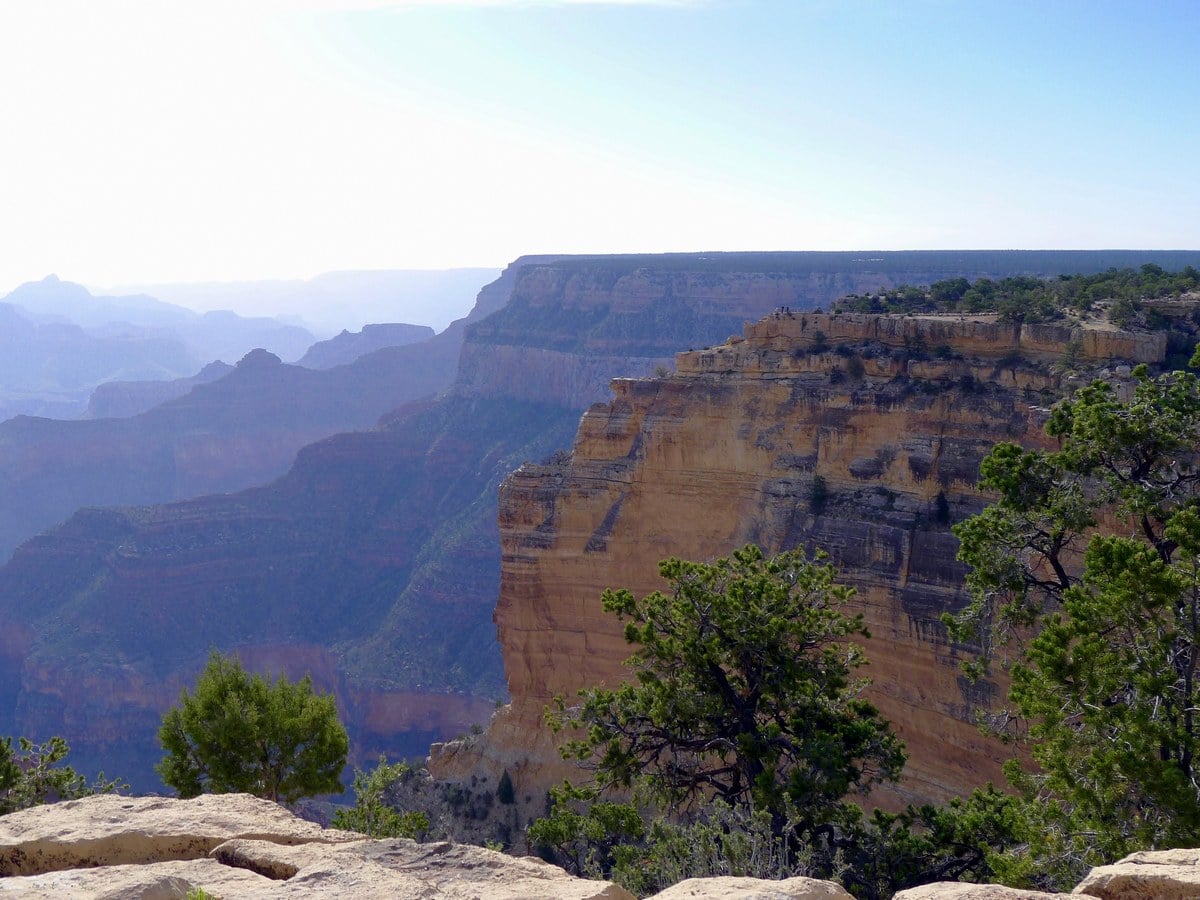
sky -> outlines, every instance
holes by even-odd
[[[169,0],[0,0],[0,293],[49,273],[91,285],[309,277],[330,270],[500,266],[521,254],[738,250],[1001,248],[1200,248],[1200,65],[1195,64],[1200,4],[1191,0],[996,0],[609,0]]]

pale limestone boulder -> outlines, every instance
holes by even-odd
[[[1132,854],[1113,864],[1094,868],[1074,890],[1074,894],[1102,898],[1106,900],[1149,898],[1156,900],[1176,900],[1200,898],[1200,850],[1190,849],[1160,851],[1143,851]]]
[[[37,874],[56,870],[203,858],[217,845],[234,838],[266,839],[281,844],[359,840],[364,836],[325,828],[298,818],[275,803],[244,794],[203,795],[190,800],[155,797],[94,796],[19,811],[0,817],[0,876]]]
[[[797,877],[781,880],[771,880],[743,877],[711,877],[687,879],[653,896],[648,900],[854,900],[851,894],[835,883],[802,877]]]
[[[95,868],[63,870],[34,875],[0,878],[0,898],[28,900],[184,900],[191,888],[202,888],[210,894],[227,899],[276,896],[277,883],[247,870],[229,868],[211,859],[205,859],[161,862],[144,865],[123,865]]]
[[[359,900],[390,900],[394,898],[444,898],[448,900],[635,900],[631,894],[614,884],[572,877],[560,868],[534,858],[517,858],[476,846],[445,843],[420,844],[403,838],[329,845],[282,846],[265,841],[233,840],[214,849],[212,858],[227,866],[244,868],[276,880],[269,896],[279,898],[355,898]]]
[[[193,800],[118,797],[109,795],[45,806],[0,818],[0,873],[0,898],[19,897],[34,900],[181,900],[193,887],[230,900],[286,900],[436,898],[451,900],[633,900],[632,895],[613,884],[576,878],[537,859],[517,859],[478,847],[444,843],[423,845],[409,840],[372,840],[355,833],[327,829],[299,819],[276,804],[245,795],[204,796]]]
[[[893,900],[1067,900],[1072,894],[1052,893],[1019,889],[993,884],[974,884],[958,882],[938,882],[904,890],[894,895]]]
[[[1136,864],[1159,865],[1200,866],[1200,849],[1181,848],[1179,849],[1135,852],[1117,861],[1116,864],[1132,863]]]

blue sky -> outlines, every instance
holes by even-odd
[[[0,292],[49,272],[95,285],[157,281],[305,277],[330,269],[499,265],[522,253],[785,249],[1200,247],[1198,2],[996,2],[811,0],[699,0],[602,2],[310,0],[11,0],[0,9]]]

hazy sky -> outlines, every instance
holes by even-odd
[[[49,273],[95,285],[154,281],[305,277],[331,269],[499,265],[522,253],[762,249],[1057,248],[1200,248],[1200,2],[776,0],[378,2],[335,0],[0,0],[0,292]]]

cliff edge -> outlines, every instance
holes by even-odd
[[[944,800],[1001,777],[1002,748],[978,732],[976,718],[1003,687],[992,682],[969,683],[959,669],[967,649],[950,642],[938,618],[967,602],[951,524],[979,511],[987,501],[975,488],[980,460],[1001,439],[1038,446],[1047,409],[1062,393],[1099,375],[1121,383],[1136,363],[1160,364],[1168,351],[1166,333],[1123,331],[1100,322],[1001,325],[994,317],[825,314],[779,310],[718,347],[677,353],[672,375],[612,381],[613,401],[592,405],[581,421],[571,453],[551,464],[525,465],[503,483],[499,504],[502,557],[501,591],[495,614],[512,701],[477,741],[434,745],[429,766],[433,778],[453,782],[474,773],[508,771],[531,817],[538,816],[545,788],[579,772],[560,760],[541,716],[552,697],[619,680],[629,651],[616,619],[602,610],[599,596],[607,587],[627,587],[639,594],[661,588],[656,563],[669,556],[707,561],[751,541],[771,552],[798,546],[829,553],[870,626],[870,695],[909,746],[910,758],[903,781],[882,803]]]

